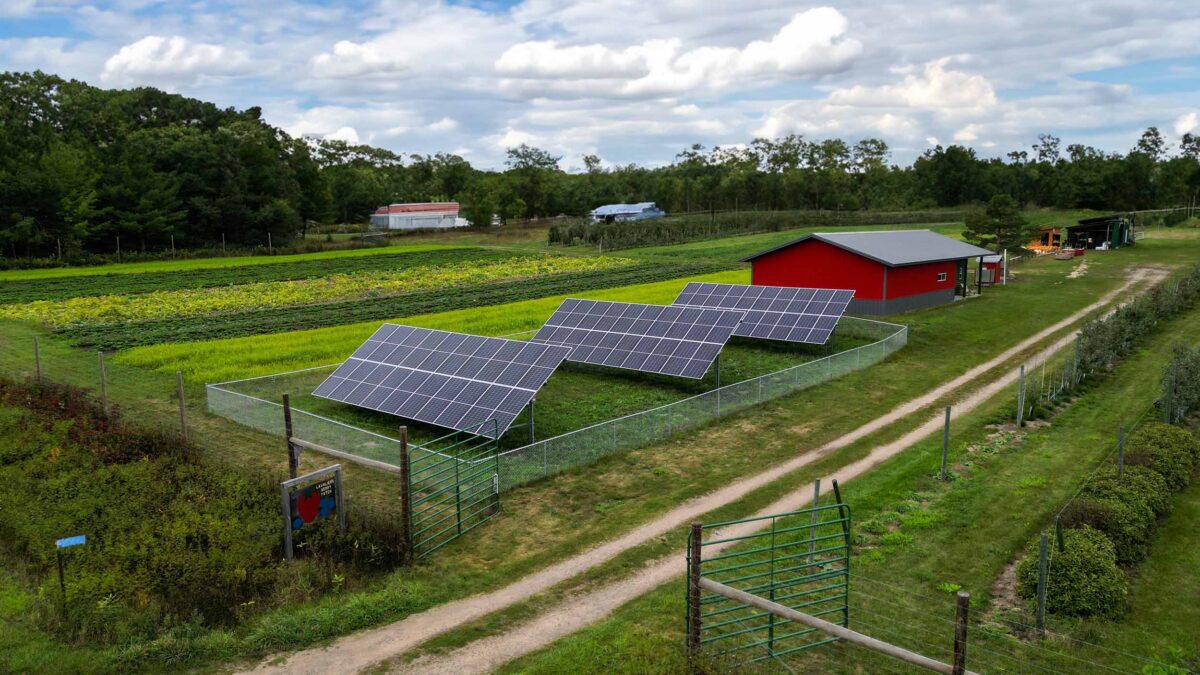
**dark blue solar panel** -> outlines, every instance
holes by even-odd
[[[853,291],[845,290],[799,288],[689,282],[674,302],[673,306],[704,307],[746,310],[747,314],[734,334],[738,336],[815,344],[825,344],[853,297]]]
[[[745,311],[571,299],[566,299],[531,341],[538,343],[565,345],[573,349],[567,360],[619,368],[701,379],[745,315]]]
[[[482,337],[385,323],[312,393],[317,396],[444,427],[487,435],[502,434],[570,352],[569,347]]]

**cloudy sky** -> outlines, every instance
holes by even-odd
[[[608,163],[665,164],[689,144],[728,145],[795,132],[811,139],[881,137],[893,147],[895,161],[907,162],[933,144],[965,143],[988,157],[1031,145],[1042,131],[1112,151],[1127,152],[1145,126],[1158,125],[1174,147],[1182,133],[1200,131],[1200,4],[1193,0],[1079,0],[1075,2],[938,0],[801,3],[698,0],[544,0],[463,2],[244,0],[239,2],[131,0],[92,3],[67,0],[0,0],[0,70],[42,70],[112,88],[151,85],[239,108],[261,105],[268,121],[298,135],[333,137],[409,152],[455,151],[482,168],[502,165],[504,149],[526,141],[564,156],[563,166],[578,167],[582,153],[597,153]]]

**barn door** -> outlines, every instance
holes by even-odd
[[[966,259],[958,261],[956,273],[956,281],[955,294],[959,296],[965,297],[967,293],[967,270],[968,264]]]

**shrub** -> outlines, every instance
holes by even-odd
[[[1103,534],[1089,527],[1064,531],[1064,550],[1060,552],[1052,539],[1048,551],[1049,572],[1047,582],[1047,610],[1054,613],[1075,616],[1115,616],[1123,610],[1128,583],[1124,573],[1117,565],[1113,545]],[[1036,599],[1038,572],[1038,540],[1034,539],[1030,548],[1031,554],[1021,561],[1017,568],[1018,593],[1020,597],[1031,600]]]
[[[1117,561],[1124,564],[1140,561],[1146,557],[1155,525],[1155,515],[1144,496],[1137,491],[1119,483],[1089,483],[1079,498],[1074,500],[1064,509],[1061,520],[1063,527],[1070,528],[1089,526],[1105,534],[1113,543]]]
[[[1126,466],[1120,476],[1115,467],[1102,470],[1092,477],[1081,493],[1085,496],[1100,496],[1113,494],[1117,491],[1135,493],[1151,509],[1156,517],[1162,517],[1172,510],[1171,492],[1164,478],[1158,473],[1143,466]]]
[[[1190,482],[1194,467],[1200,452],[1196,439],[1187,431],[1178,427],[1158,422],[1142,425],[1130,438],[1126,458],[1126,464],[1146,467],[1162,475],[1170,489],[1178,491],[1186,487]]]

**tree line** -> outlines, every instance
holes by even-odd
[[[150,88],[106,90],[41,72],[0,74],[0,257],[73,257],[114,251],[119,240],[126,251],[215,246],[259,246],[272,237],[280,244],[322,223],[363,223],[376,207],[392,202],[458,200],[467,219],[484,226],[496,215],[505,220],[560,215],[581,215],[604,203],[652,201],[671,213],[719,210],[908,210],[980,204],[1002,194],[1018,205],[1129,210],[1190,203],[1200,189],[1200,137],[1185,134],[1178,148],[1170,148],[1158,129],[1150,127],[1127,153],[1110,153],[1043,134],[1031,148],[1011,152],[1002,158],[984,158],[964,146],[933,147],[907,166],[896,165],[884,140],[810,140],[797,135],[753,140],[745,146],[709,148],[696,144],[680,152],[669,166],[650,168],[632,164],[608,167],[597,155],[582,156],[583,171],[564,172],[561,157],[526,144],[508,150],[504,170],[480,170],[454,154],[405,154],[345,142],[292,137],[264,121],[258,107],[236,110]]]

